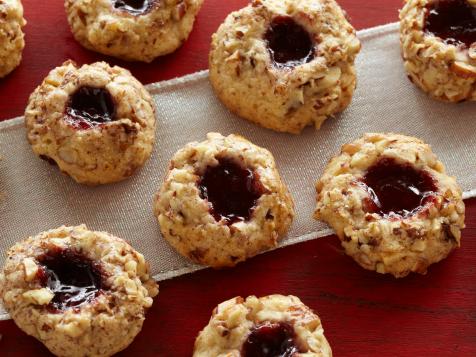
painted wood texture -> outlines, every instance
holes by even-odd
[[[211,311],[217,303],[237,295],[295,294],[320,314],[335,356],[476,356],[476,270],[475,266],[476,246],[476,199],[467,203],[467,227],[463,234],[462,247],[443,262],[432,267],[426,276],[412,276],[400,280],[365,271],[344,254],[336,237],[328,237],[274,251],[252,259],[233,269],[218,271],[207,270],[161,283],[161,291],[147,317],[143,330],[131,346],[121,356],[190,356],[196,334],[208,321]],[[81,64],[101,60],[124,66],[145,83],[172,78],[206,68],[210,37],[228,13],[245,5],[247,0],[206,0],[190,39],[175,53],[148,64],[126,63],[95,54],[80,47],[74,40],[67,25],[62,2],[57,0],[23,0],[27,20],[26,37],[27,43],[22,64],[15,72],[0,82],[0,120],[22,114],[29,95],[50,69],[70,58]],[[355,27],[361,29],[397,20],[397,12],[402,0],[340,0],[341,4],[347,11]],[[0,356],[47,356],[48,352],[39,342],[21,332],[12,321],[0,322]]]

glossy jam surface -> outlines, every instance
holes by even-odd
[[[314,56],[314,46],[313,41],[309,33],[300,25],[295,22],[291,17],[283,16],[278,16],[273,21],[265,34],[265,38],[273,62],[276,67],[295,67],[302,64],[310,62]]]
[[[296,337],[295,332],[292,326],[286,323],[268,323],[254,327],[242,347],[242,357],[292,357],[299,353],[300,351],[296,343]]]
[[[383,158],[368,170],[362,182],[363,186],[369,193],[369,199],[366,205],[367,212],[378,213],[384,216],[396,216],[407,217],[419,211],[428,203],[434,199],[437,188],[433,179],[426,171],[418,170],[408,164],[402,164],[398,163],[392,158]]]
[[[425,31],[439,37],[447,43],[455,45],[465,45],[469,47],[472,43],[476,42],[476,7],[471,6],[466,0],[438,0],[429,3],[426,7]]]
[[[211,212],[218,222],[223,218],[230,224],[240,221],[249,220],[256,203],[264,192],[264,189],[259,179],[259,175],[254,171],[244,167],[239,163],[233,160],[222,158],[217,166],[208,166],[200,180],[199,184],[200,196],[212,203]]]
[[[104,277],[100,266],[85,256],[81,253],[71,249],[54,249],[38,258],[41,267],[38,272],[38,277],[42,285],[51,289],[54,294],[54,298],[49,304],[48,309],[53,312],[74,308],[90,302],[98,296],[102,292],[105,287],[103,281]]]
[[[66,109],[65,120],[74,127],[80,129],[88,129],[115,120],[115,106],[111,95],[106,89],[90,87],[85,86],[80,88],[74,93],[72,95]]]
[[[141,15],[147,13],[151,8],[155,0],[113,0],[114,8],[127,12],[133,15]]]

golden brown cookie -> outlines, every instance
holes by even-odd
[[[354,60],[360,49],[360,43],[353,28],[346,19],[344,13],[334,0],[253,0],[250,5],[229,15],[212,38],[211,50],[209,58],[210,80],[219,99],[233,112],[246,119],[273,130],[297,134],[306,126],[313,125],[318,129],[325,119],[345,109],[351,101],[356,82],[354,64]]]
[[[400,33],[402,53],[406,70],[412,82],[435,98],[443,101],[456,102],[467,100],[476,100],[476,1],[472,0],[407,0],[400,14]]]
[[[238,297],[231,299],[220,304],[215,308],[209,323],[200,333],[195,342],[193,357],[270,357],[281,356],[332,357],[332,352],[323,330],[319,317],[295,296],[271,295],[259,298],[251,295],[245,299]]]
[[[287,188],[281,180],[272,155],[269,151],[254,145],[240,136],[232,135],[225,137],[216,133],[209,133],[206,141],[190,143],[176,153],[172,159],[166,178],[155,198],[154,211],[158,219],[163,237],[181,254],[198,263],[218,268],[234,265],[265,250],[276,247],[279,240],[287,231],[294,217],[294,205]]]
[[[63,227],[45,232],[16,244],[8,251],[5,265],[0,275],[0,296],[6,309],[15,322],[23,331],[39,340],[54,354],[60,356],[110,356],[126,348],[141,330],[146,311],[153,303],[152,298],[158,294],[157,284],[149,275],[149,267],[143,256],[123,240],[104,232],[89,231],[85,225],[74,227]]]
[[[110,183],[122,180],[130,176],[143,165],[150,155],[155,141],[155,106],[152,98],[143,85],[132,76],[129,71],[116,66],[111,67],[106,63],[100,62],[78,68],[74,62],[69,61],[51,71],[40,86],[31,95],[25,113],[25,121],[28,139],[34,152],[41,158],[58,165],[59,169],[69,175],[78,182],[91,185]]]
[[[347,254],[351,256],[364,268],[382,273],[389,273],[402,278],[412,272],[425,274],[430,265],[443,259],[454,249],[460,246],[461,231],[464,227],[465,207],[460,189],[454,177],[448,176],[443,165],[432,151],[429,145],[416,138],[395,134],[382,134],[370,133],[352,143],[344,145],[340,154],[331,160],[321,178],[317,183],[317,206],[314,218],[326,221],[333,228],[340,239]]]
[[[88,49],[125,60],[150,62],[157,57],[170,53],[179,48],[188,37],[192,29],[197,14],[204,0],[65,0],[65,6],[72,32],[78,42]]]
[[[20,64],[22,57],[22,52],[25,45],[24,36],[22,29],[27,23],[23,17],[23,7],[20,0],[0,0],[0,78],[6,76]]]

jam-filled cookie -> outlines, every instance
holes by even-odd
[[[225,137],[216,133],[209,133],[206,140],[202,142],[192,142],[177,152],[172,159],[167,176],[155,198],[154,210],[159,222],[163,237],[181,254],[198,263],[218,268],[234,265],[265,250],[276,247],[279,239],[286,233],[294,217],[294,205],[288,189],[281,180],[272,155],[268,150],[259,147],[236,135]]]
[[[443,101],[456,102],[467,100],[476,100],[476,1],[470,0],[407,0],[400,14],[400,29],[402,53],[406,70],[412,82],[435,98]]]
[[[253,0],[250,5],[236,12],[231,13],[213,36],[209,61],[211,83],[219,99],[232,111],[244,118],[267,128],[282,132],[299,133],[305,127],[312,124],[318,129],[326,118],[346,108],[351,100],[356,82],[354,60],[360,49],[360,43],[353,28],[346,19],[344,13],[334,0]]]
[[[150,156],[155,139],[155,106],[152,98],[143,85],[132,76],[129,71],[116,66],[111,67],[103,61],[78,68],[75,63],[69,61],[51,71],[40,86],[31,95],[25,113],[25,121],[27,129],[27,136],[34,152],[43,159],[58,165],[60,170],[68,174],[77,182],[92,185],[109,183],[119,181],[128,177],[141,167]]]
[[[21,63],[22,52],[25,45],[24,36],[22,29],[27,23],[23,17],[23,7],[20,0],[2,0],[0,3],[0,78],[4,77],[14,70]]]
[[[151,62],[157,57],[176,51],[188,37],[193,27],[195,18],[204,0],[65,0],[65,6],[72,32],[76,40],[86,48],[103,54],[120,58],[124,60]]]
[[[193,357],[225,356],[230,357],[266,357],[287,356],[332,357],[332,352],[323,330],[319,317],[295,296],[271,295],[259,298],[251,295],[245,299],[238,297],[231,299],[220,304],[215,308],[209,323],[200,333],[196,339]]]
[[[335,231],[348,255],[352,256],[362,267],[382,273],[389,273],[397,277],[404,277],[411,272],[426,273],[428,266],[443,259],[454,249],[460,246],[461,231],[464,227],[465,208],[460,188],[453,177],[447,175],[444,167],[428,145],[416,138],[395,134],[375,134],[371,133],[352,143],[343,145],[341,153],[330,161],[322,177],[317,183],[317,206],[314,218],[326,221]]]
[[[152,298],[158,294],[157,284],[149,275],[149,267],[143,256],[123,240],[104,232],[89,231],[85,225],[74,227],[63,227],[38,234],[16,244],[8,252],[4,268],[0,275],[0,296],[6,309],[15,322],[23,331],[39,340],[54,354],[60,356],[109,356],[126,348],[140,331],[145,318],[145,312],[153,303]]]

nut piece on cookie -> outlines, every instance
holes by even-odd
[[[317,206],[314,218],[324,220],[334,229],[348,255],[354,258],[363,268],[402,277],[414,272],[425,274],[430,265],[443,259],[454,249],[460,246],[461,231],[464,227],[465,209],[461,191],[454,177],[448,176],[443,165],[432,151],[429,145],[416,138],[395,134],[382,134],[370,133],[352,143],[344,145],[340,154],[331,160],[321,178],[317,183]]]
[[[411,81],[433,97],[439,100],[451,102],[472,101],[476,100],[476,5],[475,1],[459,0],[407,0],[400,13],[400,39],[405,68]]]
[[[259,147],[236,135],[223,136],[217,133],[209,133],[206,140],[202,142],[192,142],[177,152],[172,159],[166,178],[154,200],[154,212],[157,217],[163,237],[181,254],[198,263],[218,268],[232,266],[263,251],[276,247],[280,238],[286,233],[294,218],[294,205],[289,191],[279,176],[272,154],[267,150]]]
[[[229,15],[213,36],[209,58],[210,79],[217,96],[231,111],[248,120],[276,131],[298,134],[306,126],[313,125],[318,129],[327,118],[345,109],[350,103],[356,84],[354,61],[360,49],[360,43],[353,28],[346,19],[343,11],[334,0],[253,0],[250,5]]]
[[[178,49],[187,39],[192,30],[195,18],[201,7],[203,0],[71,0],[65,0],[65,7],[72,32],[76,40],[86,48],[103,54],[113,56],[124,60],[150,62],[159,56],[165,55]]]
[[[287,356],[332,357],[332,352],[323,330],[319,317],[295,296],[271,295],[263,297],[250,296],[245,299],[238,297],[231,299],[220,304],[215,308],[209,323],[199,334],[195,342],[193,357],[225,356],[236,357],[264,357]]]
[[[149,266],[144,257],[123,240],[105,232],[89,231],[85,225],[73,227],[62,227],[44,232],[16,244],[8,252],[4,268],[0,275],[0,297],[6,309],[15,322],[23,331],[39,340],[55,355],[68,357],[83,356],[110,356],[126,348],[140,331],[145,318],[145,312],[152,306],[153,299],[158,293],[158,286],[149,274]]]
[[[132,76],[130,72],[117,66],[111,67],[106,63],[100,62],[78,68],[74,62],[69,61],[51,71],[41,84],[31,95],[25,113],[25,121],[28,139],[35,154],[50,163],[58,165],[59,169],[80,183],[91,185],[105,184],[122,180],[130,176],[145,163],[150,156],[155,140],[155,105],[152,98],[142,84]]]
[[[21,63],[23,49],[25,45],[24,36],[22,29],[27,23],[23,17],[23,7],[20,0],[2,0],[0,3],[0,78],[4,77],[14,70]]]

